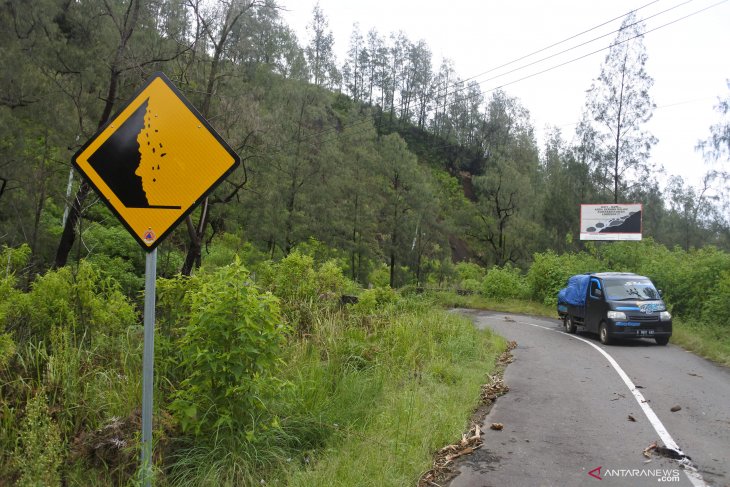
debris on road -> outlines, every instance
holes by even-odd
[[[480,397],[483,404],[490,404],[496,400],[496,398],[505,394],[509,391],[509,387],[504,382],[502,378],[496,375],[490,377],[490,382],[482,386],[482,388]]]
[[[491,423],[490,428],[493,430],[501,431],[503,429],[504,425],[501,423]]]
[[[670,409],[671,412],[676,412],[681,410],[682,409],[681,406],[677,405],[676,405],[671,408]]]
[[[644,449],[642,453],[645,457],[650,458],[651,458],[651,452],[655,450],[657,446],[657,441],[653,441],[648,447]]]
[[[508,322],[514,322],[516,321],[512,318],[508,316],[504,316],[504,320]]]
[[[679,460],[685,460],[683,459],[691,460],[690,457],[676,450],[662,446],[657,444],[657,441],[653,441],[648,447],[643,450],[643,455],[648,458],[652,458],[652,453],[655,453],[660,456],[672,459]]]
[[[636,422],[637,421],[635,417],[633,415],[629,414],[628,416],[628,420],[632,422]]]
[[[463,434],[459,443],[446,446],[437,452],[432,469],[425,473],[418,482],[418,487],[436,485],[435,480],[450,472],[449,465],[456,459],[464,455],[470,454],[481,447],[482,443],[480,426],[477,424],[470,429],[469,433]]]

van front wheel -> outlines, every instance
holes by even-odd
[[[608,334],[608,331],[607,326],[605,322],[600,323],[599,334],[599,338],[601,343],[605,345],[609,345],[612,341]]]
[[[667,345],[669,341],[669,337],[667,336],[657,336],[656,335],[655,340],[658,345],[664,346]]]

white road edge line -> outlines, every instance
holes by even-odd
[[[649,421],[666,447],[674,450],[683,455],[685,455],[676,443],[650,406],[645,398],[632,381],[612,356],[595,344],[590,341],[575,335],[569,335],[569,337],[579,340],[589,345],[599,351],[608,361],[622,379],[633,395]],[[683,464],[684,468],[682,469],[694,487],[708,487],[702,476],[692,464]],[[565,334],[555,329],[532,323],[516,320],[516,322],[558,333]]]

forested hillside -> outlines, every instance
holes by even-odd
[[[348,276],[366,285],[370,273],[386,265],[391,286],[441,280],[454,261],[471,260],[486,266],[510,263],[526,268],[534,251],[581,249],[576,233],[580,203],[627,201],[644,203],[644,234],[671,247],[729,246],[727,209],[715,198],[721,181],[717,171],[709,173],[704,188],[689,187],[678,177],[662,188],[648,158],[654,138],[641,125],[651,117],[650,76],[645,70],[646,53],[639,38],[610,50],[586,100],[586,111],[575,138],[554,128],[544,147],[537,144],[527,107],[504,91],[481,93],[478,82],[462,80],[448,61],[434,67],[428,45],[408,39],[404,33],[352,32],[347,59],[337,61],[325,11],[313,11],[309,39],[299,40],[281,19],[275,0],[257,0],[222,2],[143,0],[115,3],[99,1],[66,2],[48,1],[4,3],[2,10],[1,144],[0,241],[12,248],[27,242],[32,252],[28,276],[84,258],[116,261],[119,268],[139,275],[142,259],[124,231],[70,166],[70,157],[154,71],[164,71],[239,154],[245,164],[208,199],[204,216],[199,212],[161,247],[165,276],[181,270],[187,275],[207,258],[221,238],[237,238],[269,257],[279,258],[314,242],[342,261]],[[632,78],[633,118],[621,118],[610,95],[617,71]],[[728,140],[723,123],[708,131],[707,154],[722,157]],[[641,31],[641,23],[630,15],[616,41]],[[611,143],[612,127],[617,124],[625,138]],[[631,44],[627,57],[619,49]]]

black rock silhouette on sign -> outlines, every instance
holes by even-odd
[[[134,112],[88,159],[91,166],[125,206],[130,208],[177,209],[181,206],[150,205],[142,185],[142,178],[135,174],[141,160],[137,135],[144,129],[145,123],[144,119],[147,109],[149,99],[147,99]]]
[[[600,222],[585,229],[587,232],[610,233],[641,233],[641,211],[634,212],[631,212],[626,216],[605,222]]]

